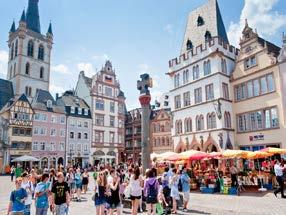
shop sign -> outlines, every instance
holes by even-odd
[[[264,140],[264,135],[262,134],[258,134],[260,135],[249,136],[249,140],[252,141],[257,141]]]

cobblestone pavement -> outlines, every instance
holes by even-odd
[[[215,214],[232,215],[236,214],[245,215],[250,215],[254,214],[259,215],[286,215],[286,199],[276,198],[271,192],[261,193],[254,192],[256,193],[246,193],[239,196],[214,195],[210,194],[191,193],[190,206],[190,211],[186,213],[181,212],[177,213],[182,215],[187,214]],[[91,183],[88,193],[85,195],[83,195],[83,202],[72,202],[70,208],[70,215],[95,215],[95,209],[93,203],[91,199],[92,193],[92,185]],[[0,215],[6,215],[7,206],[9,201],[9,194],[12,189],[14,189],[14,183],[10,182],[9,177],[1,176],[0,179]],[[129,209],[123,209],[123,214],[131,214]],[[34,215],[34,206],[32,206],[32,215]],[[147,213],[141,213],[142,215]]]

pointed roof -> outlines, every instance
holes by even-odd
[[[10,31],[11,33],[12,31],[12,33],[16,31],[15,25],[15,21],[14,20],[11,26]]]
[[[227,35],[224,24],[219,7],[217,0],[208,0],[208,2],[200,7],[194,10],[189,14],[185,32],[184,40],[182,46],[181,53],[187,52],[187,44],[190,39],[194,48],[200,45],[205,43],[205,36],[207,31],[213,37],[219,37],[227,43],[229,43]]]
[[[14,93],[13,89],[12,82],[7,80],[1,79],[0,80],[0,110],[4,107],[9,100],[14,97]]]
[[[49,27],[47,33],[53,35],[52,27],[52,23],[50,21]]]
[[[40,33],[41,33],[40,22],[39,11],[38,4],[39,0],[29,0],[28,7],[26,15],[27,28],[35,32]]]
[[[26,17],[25,10],[23,10],[21,17],[20,22],[26,22]]]

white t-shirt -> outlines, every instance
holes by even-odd
[[[132,176],[130,180],[130,186],[131,192],[129,193],[133,196],[136,196],[137,197],[142,195],[142,188],[140,182],[142,181],[142,177],[140,175],[139,177],[136,181],[134,178],[134,176]]]
[[[29,205],[32,204],[32,193],[34,190],[34,188],[31,182],[22,182],[21,187],[26,190],[27,194],[27,197],[25,201],[25,205]]]

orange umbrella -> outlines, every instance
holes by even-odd
[[[243,158],[252,159],[259,159],[268,157],[272,156],[272,154],[267,152],[261,151],[257,151],[253,152],[248,152],[247,156]]]
[[[247,151],[239,150],[224,150],[226,151],[222,152],[222,158],[227,159],[238,158],[242,158],[248,155],[246,154],[248,153]]]
[[[207,153],[195,150],[188,150],[190,151],[186,151],[179,154],[179,159],[183,160],[187,160],[192,159],[192,157],[200,155],[204,155],[207,156]]]
[[[259,151],[267,152],[273,154],[286,154],[286,149],[276,148],[272,147],[268,147]]]

